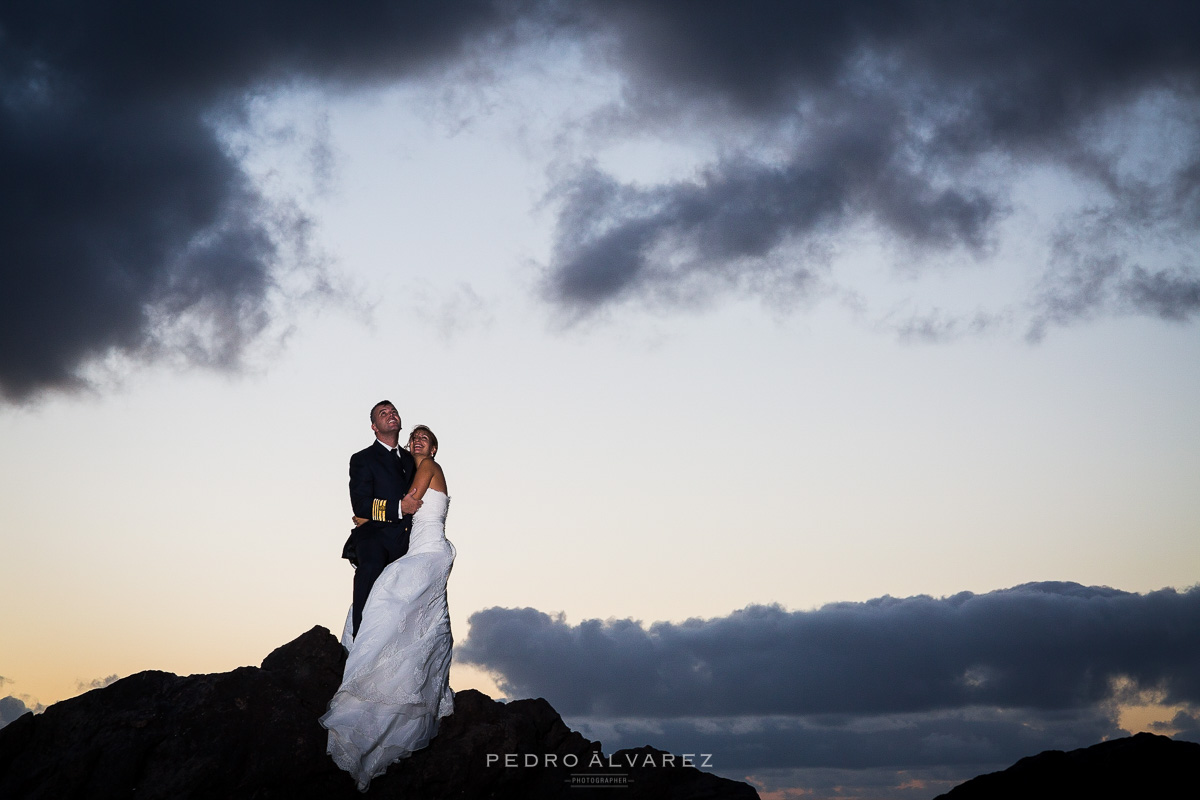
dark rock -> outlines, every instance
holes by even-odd
[[[1139,733],[1131,737],[1112,740],[1088,747],[1067,752],[1049,751],[1023,759],[1004,771],[982,775],[960,785],[934,800],[985,800],[1019,798],[1026,800],[1073,798],[1100,800],[1152,797],[1161,800],[1173,798],[1194,798],[1200,790],[1200,744],[1176,740],[1148,733]]]
[[[345,653],[327,629],[316,627],[270,654],[259,668],[245,667],[226,673],[182,677],[162,672],[143,672],[49,707],[42,715],[26,714],[0,730],[0,798],[254,798],[361,798],[349,776],[337,768],[325,753],[326,734],[317,721],[340,682]],[[620,795],[628,800],[659,799],[757,798],[754,788],[689,767],[661,765],[661,752],[645,748],[603,756],[598,744],[569,729],[554,709],[543,699],[498,703],[477,691],[456,692],[456,713],[443,721],[439,734],[428,748],[395,765],[373,783],[367,797],[446,798],[580,798],[571,786],[572,774],[602,775],[629,788]]]

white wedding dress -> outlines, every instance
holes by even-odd
[[[453,695],[448,682],[452,643],[446,589],[456,550],[445,537],[444,527],[449,501],[447,494],[428,488],[414,517],[407,554],[388,565],[373,586],[363,612],[358,635],[352,638],[349,615],[342,640],[349,651],[343,681],[320,722],[329,731],[327,751],[337,765],[355,777],[360,791],[366,791],[372,779],[385,772],[390,764],[426,746],[436,734],[441,718],[453,713]]]

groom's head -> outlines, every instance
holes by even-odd
[[[389,400],[383,400],[373,406],[370,413],[371,425],[372,429],[377,435],[381,433],[398,433],[401,427],[401,419],[394,405]]]

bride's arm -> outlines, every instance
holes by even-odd
[[[428,489],[436,474],[439,469],[438,465],[430,458],[425,458],[418,466],[409,491],[406,496],[411,497],[417,500],[421,500]]]

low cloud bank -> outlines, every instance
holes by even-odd
[[[751,780],[770,796],[928,798],[978,774],[1005,768],[1021,758],[1051,749],[1070,750],[1128,734],[1119,725],[1122,706],[1155,703],[1176,707],[1173,718],[1154,725],[1156,731],[1200,742],[1200,588],[1139,593],[1049,581],[980,594],[966,592],[943,598],[923,596],[830,604],[811,611],[787,611],[778,606],[752,606],[724,617],[645,625],[635,620],[586,620],[575,625],[535,609],[487,609],[471,615],[469,639],[456,649],[456,658],[489,670],[509,697],[544,696],[579,730],[611,750],[651,744],[674,753],[708,754],[711,768],[728,777]]]
[[[644,625],[632,620],[587,620],[575,625],[535,609],[486,609],[470,616],[470,637],[455,655],[499,675],[501,687],[512,696],[543,696],[565,714],[605,717],[704,717],[754,715],[871,715],[919,713],[979,707],[1035,709],[1041,712],[1075,711],[1114,699],[1114,692],[1157,691],[1165,703],[1200,703],[1200,586],[1184,592],[1166,589],[1144,595],[1070,583],[1035,583],[983,594],[963,593],[948,597],[881,598],[861,603],[835,603],[810,611],[786,611],[778,606],[752,606],[722,618]]]

